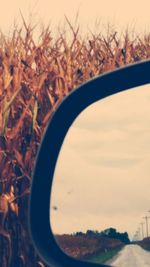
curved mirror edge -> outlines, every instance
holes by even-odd
[[[111,259],[124,246],[124,242],[130,248],[136,247],[138,242],[147,237],[146,228],[146,216],[145,212],[149,210],[149,203],[148,199],[150,182],[148,178],[148,163],[150,158],[149,149],[149,131],[148,127],[149,123],[150,99],[150,88],[149,85],[147,85],[115,94],[97,102],[85,109],[77,118],[68,132],[59,155],[55,171],[51,199],[51,207],[50,211],[51,219],[51,226],[59,247],[68,255],[81,260],[103,263],[103,257],[112,253]],[[141,217],[140,227],[134,234],[135,226]],[[106,258],[106,264],[111,262]],[[97,252],[102,255],[98,257]],[[143,168],[145,173],[143,177]],[[107,244],[109,235],[109,244]],[[145,234],[144,231],[144,223],[145,225]]]

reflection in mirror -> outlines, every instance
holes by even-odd
[[[51,226],[57,242],[62,250],[68,255],[77,259],[121,267],[125,266],[132,267],[150,266],[150,227],[149,228],[150,220],[150,170],[149,166],[150,158],[150,86],[147,85],[113,95],[97,102],[90,106],[81,113],[70,128],[63,144],[57,163],[55,172],[51,198],[50,217]]]

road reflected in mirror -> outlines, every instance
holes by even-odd
[[[102,264],[107,264],[111,266],[122,267],[126,266],[131,267],[150,267],[150,166],[150,86],[146,85],[113,95],[97,102],[90,106],[81,113],[70,128],[63,144],[57,163],[55,171],[51,197],[50,210],[50,223],[57,242],[61,249],[68,255],[77,259]]]

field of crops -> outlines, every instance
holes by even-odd
[[[144,59],[150,58],[150,35],[131,37],[128,31],[121,35],[114,31],[109,30],[105,35],[89,33],[88,38],[81,39],[79,27],[73,27],[67,19],[66,20],[72,38],[68,41],[64,31],[60,32],[58,37],[53,39],[53,35],[48,27],[42,30],[38,41],[35,42],[33,37],[34,29],[31,25],[27,25],[23,18],[23,26],[20,28],[15,28],[12,36],[7,37],[0,32],[0,266],[7,267],[16,267],[26,266],[30,267],[45,266],[39,258],[33,247],[29,236],[27,223],[28,221],[28,203],[30,191],[32,171],[34,166],[35,159],[43,132],[51,116],[58,105],[67,94],[79,85],[95,76],[116,68]]]
[[[86,236],[78,236],[63,234],[65,235],[56,235],[55,237],[59,246],[65,253],[66,254],[74,258],[91,261],[95,262],[98,257],[100,258],[101,255],[103,255],[102,257],[110,251],[117,249],[115,250],[122,248],[125,244],[120,240],[112,238],[96,236],[90,237]]]

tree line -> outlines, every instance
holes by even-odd
[[[92,230],[87,230],[86,233],[81,232],[77,232],[73,234],[76,236],[80,236],[95,237],[104,237],[116,239],[121,241],[126,244],[129,244],[130,242],[130,240],[127,232],[122,232],[124,233],[118,232],[115,228],[109,227],[111,228],[108,228],[102,231]]]

